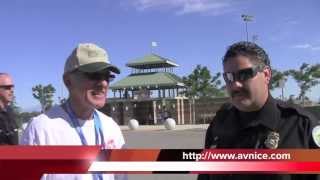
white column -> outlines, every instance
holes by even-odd
[[[193,118],[192,111],[192,104],[190,103],[192,103],[190,99],[188,99],[189,105],[189,122],[192,124],[194,124],[193,120],[192,116]]]
[[[180,124],[180,100],[181,99],[177,98],[177,124]]]
[[[153,112],[154,124],[157,124],[157,108],[156,101],[153,101]]]
[[[192,98],[192,102],[193,108],[192,107],[193,111],[193,118],[194,124],[196,124],[195,111],[195,100],[196,99]]]
[[[181,102],[181,118],[182,124],[186,124],[184,122],[184,100],[182,97]]]

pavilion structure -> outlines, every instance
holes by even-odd
[[[174,68],[178,67],[179,65],[167,58],[162,57],[156,54],[152,53],[141,58],[136,59],[126,64],[127,67],[131,68],[131,73],[126,77],[111,84],[110,87],[113,93],[113,98],[109,98],[106,107],[104,107],[104,111],[111,115],[120,124],[127,124],[130,119],[136,119],[141,124],[161,124],[165,119],[170,117],[175,119],[178,124],[186,124],[193,123],[194,119],[194,115],[192,115],[192,107],[188,99],[184,95],[186,87],[181,78],[174,73]]]

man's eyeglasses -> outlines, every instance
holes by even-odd
[[[13,86],[15,85],[0,85],[0,89],[10,90],[15,87]]]
[[[96,81],[107,80],[105,81],[110,82],[116,77],[112,74],[108,73],[86,73],[77,71],[77,73],[79,73],[87,79],[90,80]]]
[[[258,72],[260,72],[262,71],[264,67],[258,66],[254,66],[254,67],[243,69],[240,70],[236,72],[227,72],[223,73],[223,77],[226,83],[231,83],[236,81],[240,81],[242,82],[252,78],[256,76]]]

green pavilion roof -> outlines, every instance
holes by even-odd
[[[179,65],[175,63],[171,60],[160,56],[152,53],[152,54],[147,55],[141,58],[136,59],[131,62],[127,63],[126,66],[139,69],[155,68],[170,67],[175,67],[179,66]]]
[[[166,72],[151,72],[153,73],[136,74],[132,74],[123,79],[111,84],[110,88],[113,90],[124,89],[141,89],[139,88],[155,89],[168,88],[183,87],[185,86],[183,82],[182,83],[182,79],[174,74]]]

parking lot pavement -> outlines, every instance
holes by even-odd
[[[195,127],[194,129],[187,128],[185,129],[181,128],[178,130],[167,130],[156,128],[151,129],[147,130],[146,129],[142,130],[135,131],[127,130],[122,130],[126,141],[126,145],[128,149],[141,149],[139,148],[148,149],[199,149],[203,148],[205,133],[206,129],[204,128]],[[129,180],[164,180],[162,179],[169,180],[196,180],[197,175],[191,174],[133,174],[129,174]]]

